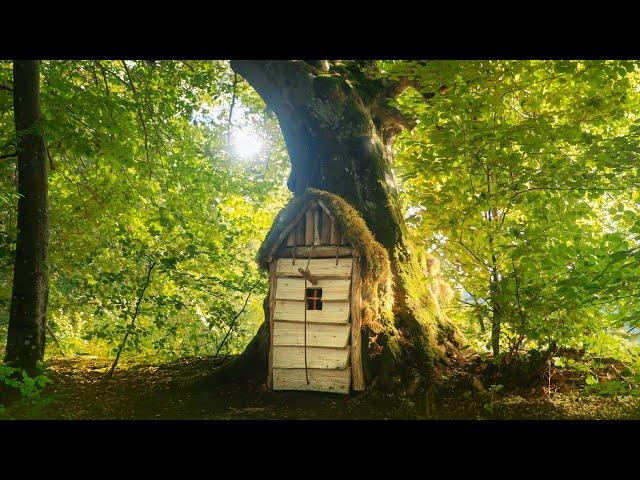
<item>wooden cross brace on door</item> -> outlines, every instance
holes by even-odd
[[[311,284],[315,285],[318,283],[318,279],[316,277],[312,276],[308,268],[303,270],[302,268],[298,268],[299,273],[305,277]]]

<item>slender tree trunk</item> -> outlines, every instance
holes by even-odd
[[[497,269],[494,267],[491,272],[490,277],[490,292],[492,316],[491,322],[492,326],[491,333],[491,345],[494,358],[498,358],[500,351],[500,343],[499,345],[500,338],[502,310],[500,303],[497,298],[499,294],[499,285]],[[495,257],[492,257],[494,261],[495,264]]]
[[[442,330],[438,319],[430,323],[420,311],[428,295],[425,276],[407,243],[406,229],[391,168],[393,140],[401,128],[410,127],[412,123],[387,103],[407,86],[403,81],[387,81],[373,77],[363,78],[363,72],[376,66],[369,62],[286,61],[232,61],[232,68],[248,81],[278,118],[291,161],[291,173],[287,184],[294,195],[301,195],[309,186],[339,195],[359,210],[373,235],[388,250],[394,281],[394,323],[389,325],[388,334],[368,338],[365,331],[364,346],[377,342],[375,348],[384,352],[373,362],[364,364],[368,385],[378,383],[385,386],[402,384],[402,378],[432,377],[437,357],[445,357],[445,345],[453,346],[457,331],[450,324]],[[266,354],[268,350],[268,328],[264,324],[237,363],[247,372],[251,365],[266,378]],[[358,89],[350,79],[351,73],[358,77]],[[243,374],[237,368],[235,374]]]
[[[494,249],[494,243],[493,234],[489,233],[488,242],[491,255],[491,270],[489,278],[489,289],[492,314],[491,325],[491,346],[494,359],[499,357],[500,351],[500,338],[502,318],[502,306],[499,299],[500,289],[500,276],[498,271],[497,258]],[[497,209],[490,204],[491,195],[492,173],[490,168],[486,165],[487,195],[487,219],[489,223],[490,232],[494,221],[497,219]]]
[[[45,155],[45,146],[40,124],[41,116],[39,93],[39,61],[13,61],[13,88],[15,124],[18,141],[18,194],[17,237],[12,297],[10,312],[5,362],[23,368],[31,375],[37,371],[36,364],[43,359],[45,348],[46,315],[48,296],[48,269],[47,258],[48,224],[47,187],[48,165]]]

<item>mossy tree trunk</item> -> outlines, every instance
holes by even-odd
[[[13,89],[15,124],[18,140],[17,144],[18,190],[20,197],[18,201],[17,234],[12,296],[10,310],[5,360],[9,364],[22,368],[32,375],[37,371],[36,364],[44,358],[47,301],[48,297],[48,268],[47,261],[48,219],[47,192],[48,164],[45,157],[45,146],[40,124],[41,116],[39,92],[39,61],[13,61]]]
[[[394,279],[394,303],[395,325],[390,326],[389,334],[370,338],[365,334],[364,349],[376,348],[375,360],[364,362],[367,384],[387,387],[432,378],[437,361],[446,355],[446,349],[436,347],[446,339],[453,346],[455,333],[453,328],[443,336],[437,323],[428,321],[417,311],[426,301],[426,291],[418,285],[412,288],[408,283],[424,281],[424,274],[411,256],[396,186],[391,168],[393,139],[404,128],[411,128],[413,124],[388,103],[409,85],[404,81],[389,81],[375,76],[375,62],[363,61],[334,62],[322,61],[232,61],[232,68],[250,83],[277,117],[291,159],[291,173],[287,184],[294,195],[301,195],[309,186],[339,195],[359,210],[376,239],[388,250]],[[246,371],[260,371],[266,379],[266,356],[268,352],[268,329],[263,325],[245,353],[239,359],[240,369],[228,368],[240,374]],[[248,369],[248,364],[254,365],[256,369]],[[365,361],[371,357],[364,352]],[[255,362],[246,360],[251,355]]]

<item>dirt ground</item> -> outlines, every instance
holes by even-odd
[[[549,392],[548,385],[538,385],[499,391],[478,381],[472,366],[452,373],[430,402],[420,402],[405,396],[367,392],[349,395],[327,394],[312,392],[275,392],[245,384],[220,386],[194,387],[194,381],[204,377],[225,359],[194,357],[162,365],[136,364],[122,364],[109,382],[102,380],[110,361],[96,358],[49,359],[47,365],[52,382],[42,394],[50,403],[33,408],[21,407],[8,408],[6,412],[10,418],[68,419],[356,419],[640,419],[640,399],[631,396],[607,398],[584,395],[565,378]]]

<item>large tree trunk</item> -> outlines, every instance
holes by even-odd
[[[408,86],[402,81],[386,81],[364,74],[376,65],[372,62],[278,61],[232,61],[232,68],[250,83],[278,118],[291,160],[291,174],[287,185],[295,195],[300,195],[310,186],[339,195],[359,210],[376,239],[388,250],[394,279],[394,307],[395,321],[393,338],[364,338],[382,355],[374,355],[378,360],[364,365],[368,385],[388,386],[433,377],[434,367],[446,354],[445,342],[454,347],[457,330],[448,324],[444,335],[438,321],[428,322],[420,310],[428,300],[425,278],[419,263],[410,255],[411,249],[406,240],[406,230],[391,169],[393,139],[402,127],[412,126],[387,101]],[[268,330],[264,325],[240,359],[243,371],[260,372],[266,377],[266,353],[268,349]],[[255,362],[247,362],[248,353],[255,357]],[[233,369],[235,374],[244,373],[239,369]],[[247,369],[249,363],[256,368]]]
[[[5,362],[23,368],[32,375],[37,371],[36,364],[44,358],[47,299],[48,295],[48,272],[47,255],[48,225],[47,188],[48,166],[45,156],[45,146],[40,124],[41,118],[39,91],[39,61],[13,61],[13,89],[15,124],[18,140],[18,192],[20,196],[18,203],[16,252],[15,256],[12,299],[10,310]]]

